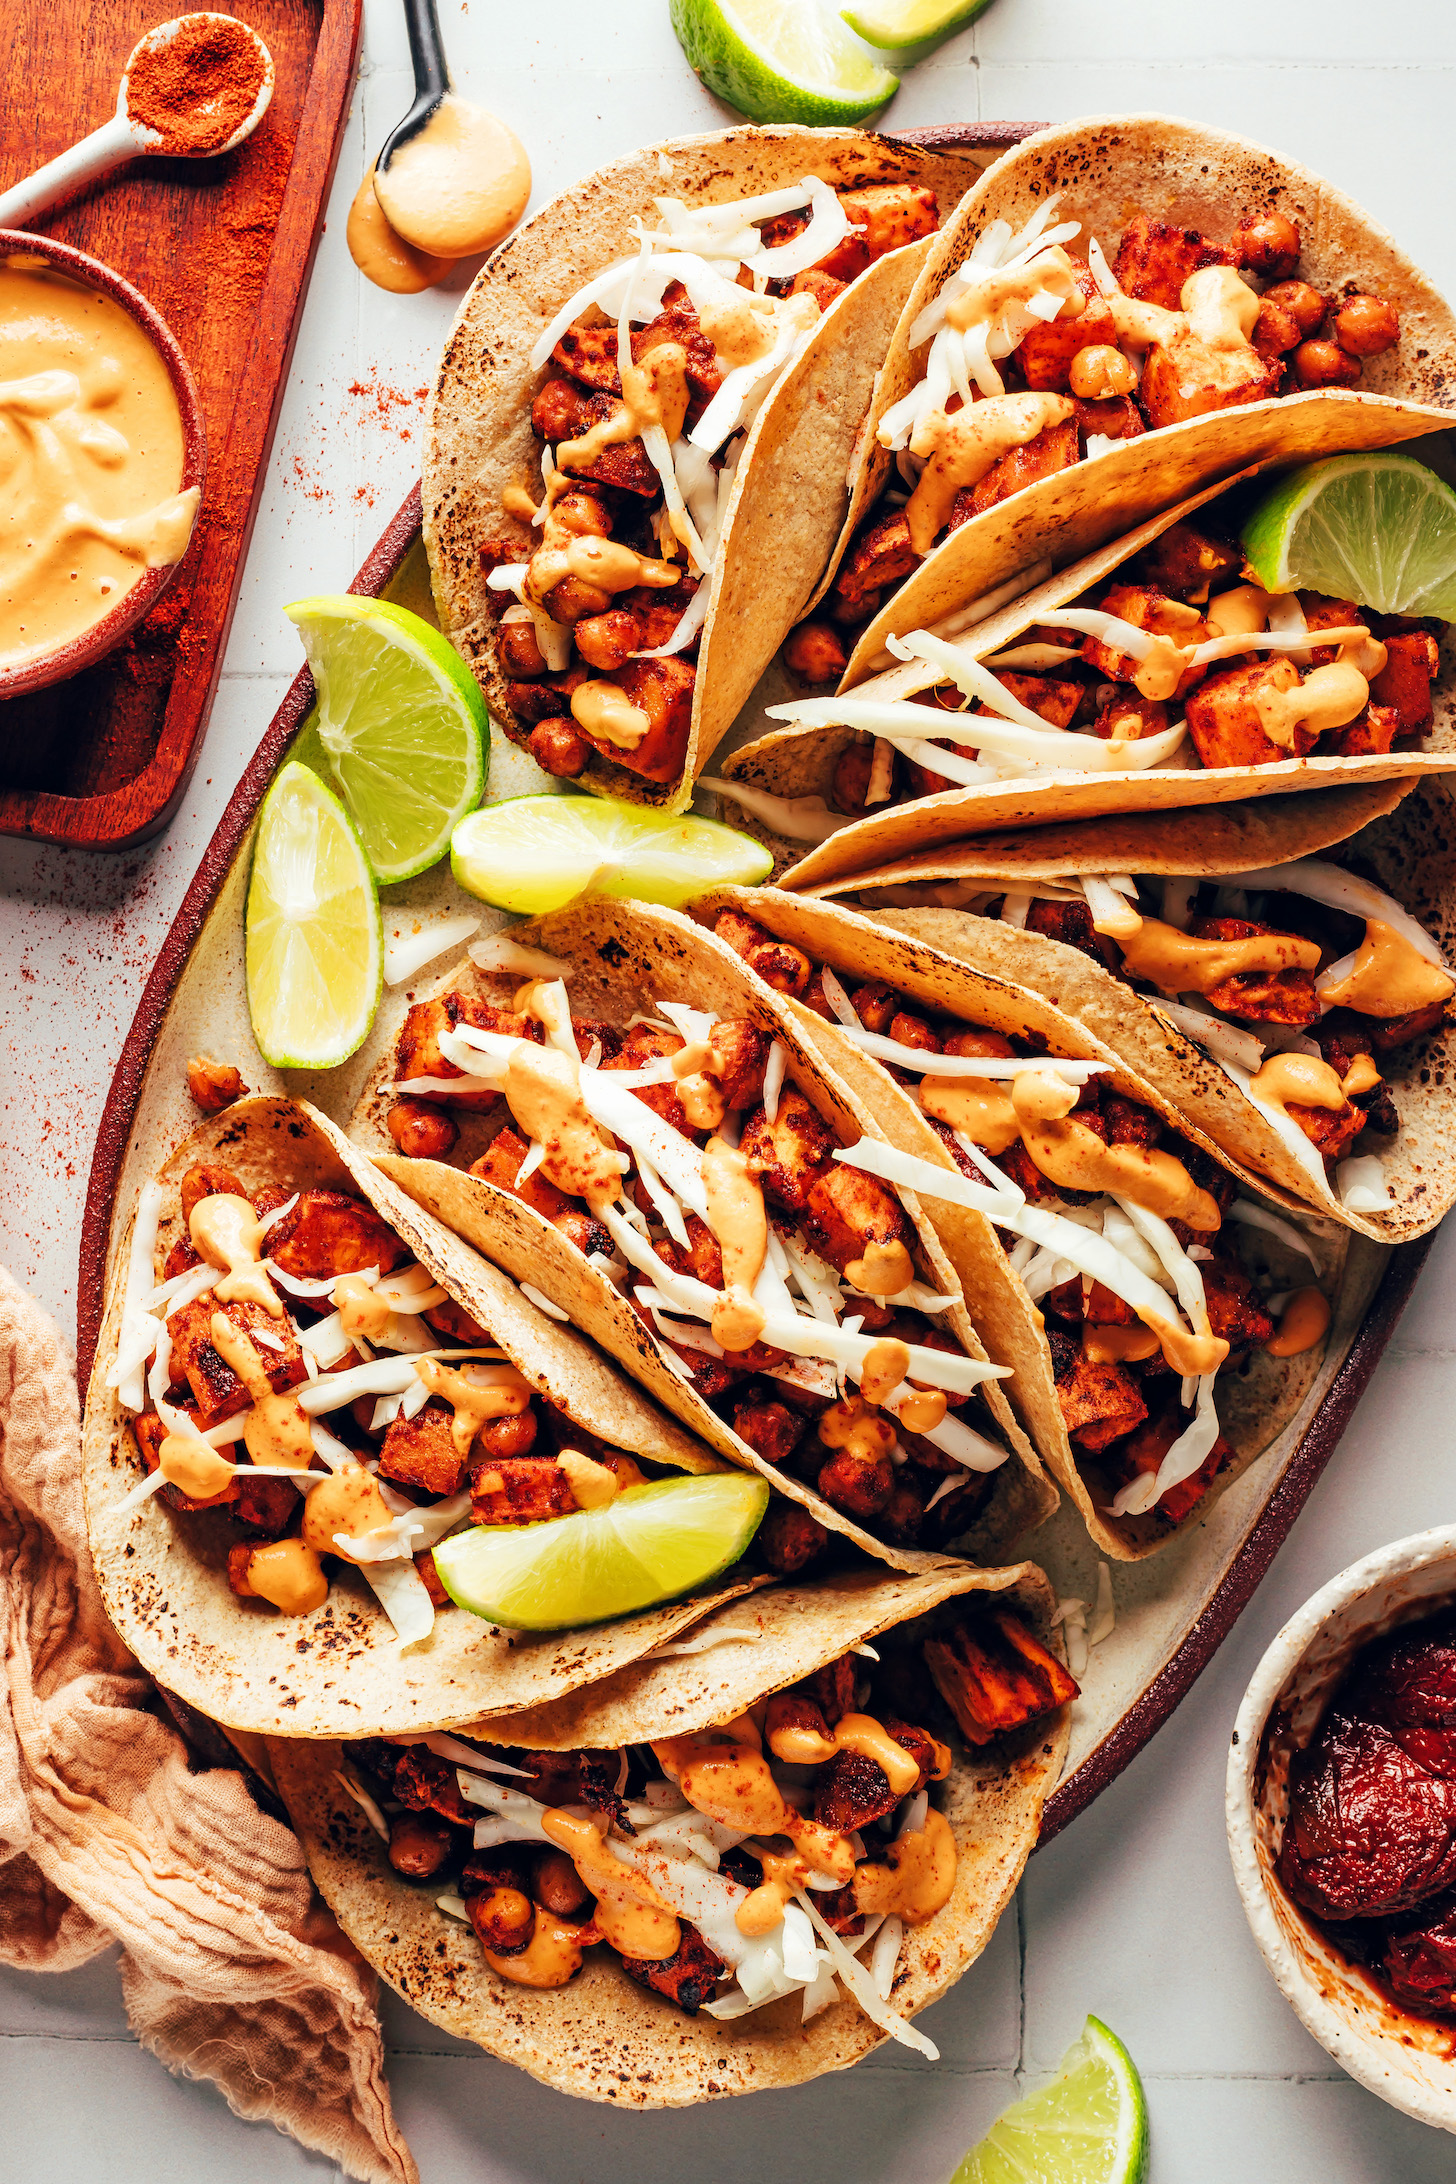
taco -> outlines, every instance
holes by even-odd
[[[1236,135],[1153,114],[1080,120],[1038,133],[1004,154],[945,224],[922,266],[880,372],[847,519],[823,584],[819,612],[791,641],[790,664],[821,679],[844,670],[851,685],[881,665],[888,636],[931,626],[1016,571],[1076,557],[1196,489],[1251,462],[1389,445],[1439,425],[1456,392],[1456,323],[1446,302],[1373,220],[1316,175]]]
[[[1249,580],[1237,534],[1251,503],[1247,480],[1210,488],[1005,604],[955,642],[925,627],[895,641],[903,664],[846,695],[772,708],[795,726],[742,748],[727,764],[729,796],[746,784],[745,804],[770,833],[793,826],[817,841],[782,882],[799,889],[979,831],[1218,803],[1340,785],[1370,784],[1456,769],[1456,668],[1444,626],[1308,591],[1273,595]]]
[[[1450,860],[1444,816],[1421,792],[1352,843],[1339,825],[1332,859],[1313,855],[1321,828],[1280,826],[1291,804],[1321,805],[1357,791],[1222,809],[1227,825],[1211,832],[1205,812],[1128,816],[951,846],[861,877],[859,906],[947,953],[1045,994],[1163,1087],[1217,1144],[1320,1211],[1390,1245],[1432,1229],[1456,1198],[1456,1172],[1444,1149],[1456,982],[1439,940],[1450,914]],[[1170,1063],[1170,1024],[1207,1057],[1198,1082]]]
[[[808,596],[842,522],[851,456],[892,331],[929,238],[981,169],[969,156],[903,147],[857,130],[739,129],[652,146],[606,168],[546,206],[496,252],[469,292],[447,346],[426,414],[423,530],[442,627],[476,673],[497,721],[549,772],[590,789],[675,809]],[[770,541],[776,582],[767,592],[758,552]]]
[[[189,1704],[235,1730],[310,1736],[432,1729],[553,1699],[642,1655],[710,1608],[767,1581],[765,1557],[751,1552],[692,1598],[586,1630],[503,1631],[451,1602],[435,1570],[465,1526],[579,1525],[578,1511],[677,1476],[694,1493],[725,1468],[581,1337],[418,1208],[305,1102],[252,1097],[196,1130],[144,1189],[119,1259],[89,1392],[84,1444],[86,1522],[102,1597],[112,1621],[142,1665]]]
[[[957,1569],[776,1589],[712,1618],[675,1656],[613,1680],[606,1704],[525,1735],[509,1719],[472,1725],[468,1738],[268,1745],[273,1769],[320,1890],[359,1951],[422,2015],[568,2093],[637,2108],[673,2106],[799,2082],[852,2063],[888,2037],[934,2060],[937,2050],[910,2022],[980,1955],[1019,1878],[1066,1750],[1068,1703],[1078,1689],[1053,1649],[1051,1588],[1036,1568]]]
[[[1192,1122],[1168,1086],[1207,1067],[1200,1052],[1170,1030],[1171,1059],[1156,1084],[1133,1065],[1123,1041],[1106,1042],[1032,990],[842,907],[764,889],[719,891],[693,908],[788,999],[801,1023],[880,1128],[842,1156],[853,1166],[913,1189],[936,1228],[992,1355],[1015,1369],[1007,1391],[1055,1477],[1104,1553],[1128,1561],[1150,1554],[1206,1515],[1211,1499],[1268,1446],[1299,1409],[1319,1370],[1345,1259],[1343,1231],[1287,1215],[1301,1202],[1255,1177]]]
[[[787,1570],[809,1568],[836,1532],[895,1567],[918,1569],[950,1547],[992,1562],[1055,1507],[1056,1495],[1006,1401],[934,1231],[909,1193],[844,1168],[834,1156],[875,1126],[736,952],[679,914],[616,901],[582,904],[477,945],[431,996],[412,1005],[351,1127],[376,1153],[383,1170],[446,1225],[548,1296],[717,1453],[759,1472],[807,1514]]]

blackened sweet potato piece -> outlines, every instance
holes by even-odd
[[[1320,1014],[1320,1002],[1314,986],[1315,971],[1293,967],[1281,970],[1238,973],[1206,991],[1208,1001],[1217,1011],[1248,1019],[1300,1027],[1318,1021]],[[1194,938],[1230,941],[1280,933],[1281,929],[1267,924],[1230,918],[1202,918],[1193,920],[1189,929]]]
[[[1138,1426],[1148,1413],[1134,1375],[1123,1364],[1095,1364],[1079,1349],[1069,1373],[1057,1377],[1057,1395],[1069,1436],[1079,1448],[1094,1453]]]
[[[782,1088],[774,1121],[770,1123],[762,1106],[752,1111],[744,1125],[739,1142],[751,1175],[760,1181],[768,1197],[787,1211],[801,1214],[808,1204],[810,1192],[829,1167],[835,1141],[805,1096],[791,1085]]]
[[[1034,899],[1027,913],[1026,930],[1041,934],[1076,949],[1114,972],[1120,968],[1120,956],[1113,943],[1095,930],[1090,909],[1085,900],[1065,901]]]
[[[170,1374],[174,1384],[187,1383],[197,1408],[197,1423],[203,1432],[252,1403],[244,1385],[212,1344],[211,1323],[213,1315],[221,1309],[232,1324],[249,1332],[256,1327],[283,1345],[282,1349],[259,1345],[259,1356],[275,1393],[297,1385],[308,1376],[298,1341],[287,1319],[275,1321],[262,1306],[244,1301],[221,1306],[211,1289],[171,1314],[167,1324],[172,1338]]]
[[[469,1172],[521,1200],[557,1228],[587,1257],[600,1251],[610,1256],[613,1248],[610,1232],[581,1205],[553,1186],[537,1168],[522,1184],[516,1179],[529,1147],[513,1128],[506,1127],[497,1133],[486,1153],[472,1165]]]
[[[1274,1320],[1265,1310],[1247,1272],[1234,1261],[1218,1259],[1204,1263],[1201,1269],[1211,1330],[1216,1337],[1229,1342],[1231,1349],[1264,1346],[1274,1333]]]
[[[815,1821],[842,1834],[850,1834],[891,1813],[900,1801],[878,1762],[862,1754],[839,1751],[818,1777],[814,1811]]]
[[[770,1044],[769,1036],[746,1019],[722,1019],[714,1027],[710,1043],[719,1061],[711,1072],[717,1079],[726,1105],[731,1111],[754,1107],[762,1101],[764,1075]]]
[[[1230,542],[1189,522],[1176,523],[1138,555],[1135,566],[1137,578],[1159,592],[1191,604],[1203,605],[1207,601],[1212,584],[1236,573],[1242,564],[1240,550]]]
[[[346,1275],[374,1267],[388,1273],[411,1257],[408,1247],[364,1199],[342,1192],[309,1188],[299,1193],[296,1205],[279,1220],[268,1236],[270,1256],[286,1272],[301,1280]]]
[[[621,1957],[623,1970],[635,1983],[661,1994],[691,2017],[711,1996],[718,1979],[727,1968],[694,1927],[681,1923],[679,1948],[671,1958],[655,1961]]]
[[[1145,213],[1137,212],[1122,234],[1113,271],[1118,284],[1128,296],[1179,311],[1183,285],[1192,273],[1208,265],[1234,265],[1234,253],[1211,244],[1196,230],[1179,228],[1153,220]]]
[[[1289,692],[1300,680],[1297,668],[1285,658],[1274,656],[1245,662],[1211,673],[1187,698],[1185,712],[1189,733],[1205,768],[1259,766],[1306,755],[1318,739],[1302,723],[1295,728],[1293,749],[1287,749],[1268,738],[1253,700],[1259,691]]]
[[[659,659],[630,659],[608,679],[621,689],[629,704],[648,717],[649,726],[641,741],[629,750],[592,735],[577,724],[586,741],[609,759],[647,780],[670,783],[681,773],[687,751],[696,669],[694,663],[677,655]]]
[[[771,1401],[740,1403],[733,1412],[734,1429],[764,1461],[781,1468],[794,1453],[805,1433],[806,1421],[780,1402]]]
[[[432,1495],[449,1495],[459,1488],[465,1464],[453,1445],[453,1411],[441,1405],[428,1404],[412,1418],[396,1417],[386,1430],[379,1461],[380,1476],[402,1485],[416,1487]]]
[[[847,283],[881,257],[937,230],[940,223],[939,206],[931,188],[906,181],[844,189],[837,192],[852,231],[815,268]]]
[[[1392,708],[1398,720],[1397,735],[1420,733],[1432,723],[1431,684],[1439,666],[1439,650],[1434,638],[1427,631],[1420,630],[1384,637],[1388,663],[1370,683],[1371,704]]]
[[[259,1539],[277,1539],[292,1527],[300,1499],[299,1491],[292,1480],[254,1474],[241,1476],[235,1482],[238,1490],[232,1513],[236,1523],[252,1537]]]
[[[689,1241],[686,1249],[666,1236],[653,1245],[659,1256],[677,1272],[690,1275],[715,1289],[723,1289],[723,1274],[721,1246],[711,1230],[697,1215],[687,1213],[686,1222]]]
[[[1055,728],[1064,729],[1070,726],[1084,693],[1085,685],[1074,680],[1060,679],[1050,675],[1002,671],[996,677],[1013,697]]]
[[[511,1525],[539,1522],[576,1511],[578,1505],[565,1472],[554,1460],[531,1456],[511,1459],[489,1459],[471,1465],[472,1519],[476,1524]]]
[[[805,1230],[815,1248],[843,1274],[852,1262],[862,1260],[871,1244],[899,1245],[912,1256],[916,1232],[892,1187],[879,1178],[836,1162],[812,1183],[804,1204]]]
[[[1076,284],[1084,303],[1079,317],[1069,316],[1065,305],[1056,320],[1036,324],[1024,335],[1015,352],[1016,362],[1029,389],[1068,393],[1071,359],[1084,347],[1115,345],[1116,339],[1112,312],[1084,262],[1073,260]]]
[[[1150,426],[1156,428],[1271,397],[1278,392],[1284,366],[1265,357],[1252,347],[1214,347],[1198,338],[1191,330],[1177,332],[1166,347],[1160,344],[1150,347],[1139,386],[1139,401]]]
[[[1094,435],[1113,440],[1124,440],[1142,435],[1147,428],[1135,401],[1131,396],[1124,395],[1095,399],[1072,397],[1075,423],[1084,443],[1088,437]]]
[[[892,1499],[896,1475],[888,1456],[866,1462],[845,1450],[830,1453],[819,1471],[815,1482],[822,1497],[833,1507],[860,1524],[871,1527]]]
[[[1080,1687],[1058,1660],[1035,1639],[1019,1616],[997,1608],[976,1619],[959,1622],[924,1643],[923,1652],[927,1668],[967,1742],[976,1747],[1038,1718],[1077,1696]]]
[[[1022,446],[1012,449],[988,470],[975,486],[958,493],[953,505],[949,528],[953,530],[970,518],[1000,504],[1014,494],[1042,480],[1072,468],[1082,459],[1076,418],[1048,427]]]
[[[901,508],[872,521],[851,546],[834,581],[834,592],[848,619],[873,613],[883,589],[904,580],[919,561],[911,542],[908,522]]]

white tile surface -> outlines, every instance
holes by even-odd
[[[945,2051],[937,2070],[891,2051],[843,2078],[698,2114],[635,2119],[565,2102],[435,2031],[398,2002],[385,2009],[398,2105],[428,2184],[655,2184],[790,2175],[800,2184],[940,2184],[1020,2082],[1048,2071],[1090,2008],[1123,2033],[1148,2076],[1156,2184],[1225,2184],[1243,2174],[1302,2184],[1434,2184],[1453,2175],[1451,2142],[1398,2117],[1344,2079],[1301,2031],[1264,1974],[1234,1893],[1219,1821],[1225,1737],[1244,1683],[1276,1628],[1329,1575],[1383,1539],[1452,1517],[1455,1234],[1439,1242],[1415,1301],[1340,1449],[1260,1593],[1175,1720],[1091,1812],[1038,1859],[984,1961],[925,2022]],[[282,603],[345,582],[417,472],[418,399],[458,299],[384,297],[361,286],[344,250],[344,217],[365,156],[408,103],[408,49],[394,0],[366,0],[365,54],[214,716],[184,810],[163,840],[113,861],[0,842],[0,1256],[71,1326],[80,1209],[96,1121],[128,1021],[186,882],[299,657]],[[888,125],[1153,107],[1237,128],[1321,167],[1389,224],[1445,287],[1456,290],[1456,249],[1449,216],[1455,178],[1456,13],[1442,0],[1228,0],[1218,9],[1152,0],[1095,8],[1080,0],[999,0],[986,17],[905,81]],[[225,2175],[263,2184],[332,2179],[328,2165],[231,2116],[210,2088],[176,2083],[128,2042],[114,1965],[108,1958],[57,1980],[0,1972],[0,2088],[6,2184],[137,2184]],[[441,18],[460,87],[504,113],[529,141],[537,201],[645,137],[711,127],[728,118],[681,63],[662,0],[558,0],[550,7],[444,0]]]

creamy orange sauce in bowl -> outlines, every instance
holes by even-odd
[[[156,309],[107,266],[77,250],[30,234],[0,229],[0,698],[41,687],[78,672],[110,651],[155,604],[176,574],[194,533],[205,469],[205,432],[197,391],[177,341]]]

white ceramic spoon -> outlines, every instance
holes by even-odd
[[[130,159],[163,149],[163,136],[132,119],[128,112],[128,87],[131,71],[145,49],[173,39],[184,21],[197,21],[197,14],[165,22],[149,31],[132,51],[122,75],[115,115],[105,124],[25,180],[0,195],[0,228],[18,227],[93,179]],[[263,79],[254,106],[224,145],[206,153],[178,152],[177,157],[215,157],[246,140],[268,109],[276,80],[272,58],[265,44],[248,25],[238,24],[256,44],[264,68]],[[234,21],[229,17],[204,11],[202,19],[215,22]]]

